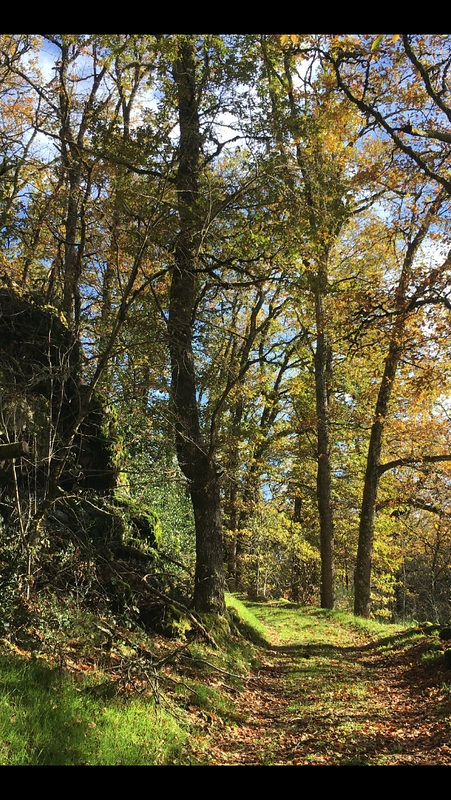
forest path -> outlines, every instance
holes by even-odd
[[[315,627],[314,614],[309,622],[299,627],[299,634],[288,641],[273,629],[270,648],[263,653],[261,665],[248,683],[247,690],[234,699],[235,711],[241,721],[214,733],[210,755],[215,765],[374,765],[378,766],[435,765],[451,765],[451,674],[442,666],[426,667],[424,656],[429,651],[426,637],[413,640],[408,630],[383,640],[373,640],[356,630],[338,630],[332,620],[324,627],[324,619]]]

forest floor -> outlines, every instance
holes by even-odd
[[[387,627],[388,636],[375,636],[358,627],[340,623],[340,617],[317,609],[304,609],[298,614],[286,607],[273,608],[268,620],[268,606],[256,604],[252,611],[266,623],[270,641],[268,649],[262,653],[260,666],[251,677],[244,692],[234,698],[236,722],[219,728],[213,733],[209,751],[212,765],[308,765],[451,766],[451,671],[445,668],[441,644],[435,631],[426,635],[422,629]]]
[[[361,620],[348,613],[296,605],[283,601],[253,603],[229,596],[232,628],[221,628],[222,640],[174,639],[153,635],[143,638],[140,631],[109,627],[85,613],[55,618],[55,628],[45,627],[50,616],[30,616],[29,623],[16,631],[16,640],[0,638],[0,765],[312,766],[451,766],[451,670],[445,666],[444,649],[450,646],[440,642],[438,625],[393,625]],[[113,640],[104,637],[114,632]]]

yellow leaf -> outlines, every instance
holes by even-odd
[[[379,45],[384,37],[383,35],[379,35],[373,42],[371,47],[371,51],[375,50]]]
[[[281,44],[282,46],[286,44],[288,41],[289,40],[289,36],[287,35],[282,35],[281,38]]]

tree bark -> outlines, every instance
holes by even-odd
[[[335,604],[334,530],[331,479],[330,437],[329,412],[329,380],[330,348],[327,340],[324,301],[320,288],[318,286],[315,299],[316,307],[317,338],[315,361],[316,411],[317,417],[317,498],[320,527],[321,557],[321,607],[333,609]]]
[[[22,441],[18,441],[20,442],[15,442],[0,444],[0,461],[5,460],[12,460],[27,455],[29,451],[27,443]]]
[[[199,212],[199,187],[201,141],[195,59],[191,37],[180,37],[178,56],[173,66],[173,75],[178,94],[178,108],[180,132],[179,149],[179,162],[176,180],[178,203],[179,228],[174,257],[175,262],[172,274],[168,325],[171,366],[171,391],[175,422],[175,435],[178,460],[183,473],[187,479],[194,512],[196,535],[196,563],[194,597],[194,608],[200,612],[222,613],[225,607],[224,594],[224,571],[219,478],[212,457],[202,439],[197,401],[197,387],[193,348],[193,320],[196,297],[196,274],[197,256],[202,230],[202,218]]]
[[[382,444],[386,416],[388,412],[392,390],[402,350],[394,337],[391,341],[376,404],[375,415],[369,442],[362,500],[359,525],[359,534],[356,567],[354,581],[355,588],[354,603],[354,614],[366,618],[370,617],[371,603],[371,576],[377,494],[379,485]],[[399,336],[404,324],[404,320],[400,320],[396,327]]]

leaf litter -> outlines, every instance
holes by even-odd
[[[351,642],[343,646],[331,646],[330,641],[310,646],[299,642],[280,644],[275,636],[269,649],[263,652],[259,668],[252,676],[245,690],[235,698],[235,709],[241,721],[211,731],[210,763],[217,765],[233,765],[414,766],[451,766],[451,673],[446,667],[435,637],[422,635],[414,642],[403,634],[392,637],[387,646],[354,630]],[[433,659],[428,658],[433,642]]]

